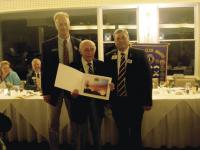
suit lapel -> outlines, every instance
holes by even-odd
[[[133,49],[129,49],[127,61],[127,72],[130,72],[128,71],[132,69],[131,65],[132,67],[134,63],[133,57],[134,57]]]
[[[95,58],[93,61],[93,68],[94,74],[98,74],[98,73],[97,70],[98,72],[97,65],[98,67],[98,62]]]
[[[51,45],[50,54],[55,58],[53,59],[57,62],[59,62],[59,52],[58,41],[58,37],[55,37],[52,41]]]
[[[34,71],[32,73],[32,77],[36,77],[36,75]]]
[[[117,65],[118,59],[117,51],[118,50],[114,51],[111,57],[111,62],[113,67],[114,65],[113,72],[114,70],[114,74],[118,74],[118,69]]]
[[[117,82],[117,78],[118,72],[117,63],[118,59],[117,50],[114,50],[111,55],[109,59],[111,59],[108,61],[112,64],[110,65],[115,67],[111,68],[113,70],[111,71],[113,75],[113,79],[116,83]]]
[[[85,71],[83,65],[81,61],[77,61],[79,62],[78,65],[78,70],[84,73],[85,73]]]
[[[77,44],[74,38],[73,37],[69,38],[71,39],[71,41],[73,52],[73,60],[77,60],[78,58],[77,57],[79,53],[79,47],[77,47]]]

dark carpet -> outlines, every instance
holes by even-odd
[[[7,147],[7,150],[49,150],[49,146],[47,142],[43,142],[39,143],[35,142],[27,143],[29,142],[14,142],[10,143],[6,143]],[[144,148],[144,150],[200,150],[200,147],[196,148],[188,147],[182,148],[182,149],[174,147],[172,148],[167,148],[164,146],[158,149],[148,148]],[[116,150],[116,146],[110,145],[111,144],[107,144],[102,147],[102,150]],[[71,149],[70,145],[66,144],[61,144],[60,146],[60,150],[71,150]],[[92,150],[93,149],[90,145],[88,148],[88,150]]]

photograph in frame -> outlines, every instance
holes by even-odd
[[[84,78],[83,78],[81,91],[82,95],[91,97],[105,100],[109,100],[110,93],[110,89],[109,85],[111,82],[111,78],[103,76],[94,75],[88,74],[84,74]]]

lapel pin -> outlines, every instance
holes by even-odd
[[[52,52],[58,51],[56,48],[55,49],[51,49]]]
[[[127,63],[130,64],[132,64],[132,59],[127,59]]]
[[[117,59],[117,55],[112,55],[112,58],[110,59],[115,60]]]

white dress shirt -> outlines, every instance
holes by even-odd
[[[88,62],[82,57],[81,59],[82,63],[85,73],[89,73],[89,69]],[[91,63],[92,69],[94,71],[93,65],[93,61],[89,62]]]
[[[118,57],[117,61],[118,73],[119,75],[119,71],[121,59],[122,55],[121,57],[121,53],[124,53],[125,55],[125,60],[127,61],[128,58],[129,46],[125,51],[121,52],[122,51],[118,50],[117,59]]]

